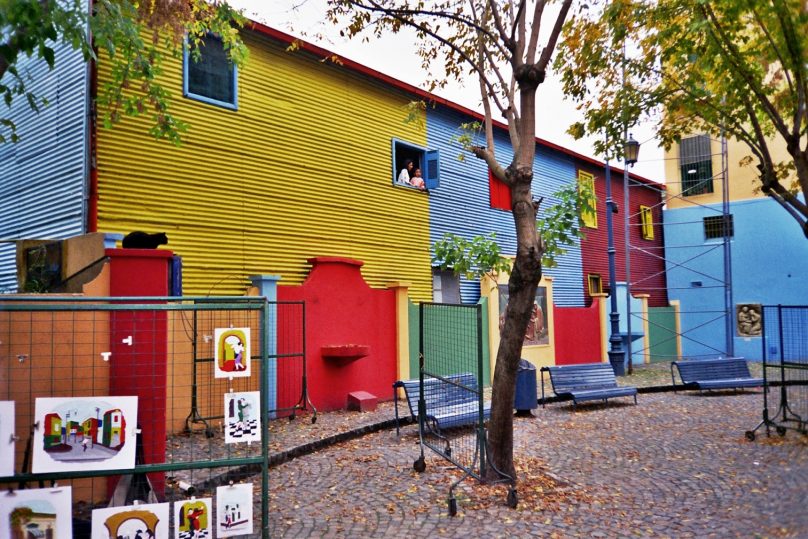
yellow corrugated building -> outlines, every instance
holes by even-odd
[[[425,122],[407,122],[407,105],[414,95],[373,77],[302,51],[288,52],[280,34],[262,27],[244,31],[244,40],[250,51],[249,63],[237,73],[237,110],[232,110],[183,96],[183,60],[167,62],[164,75],[173,97],[174,114],[192,125],[180,148],[149,136],[150,118],[126,118],[112,129],[97,128],[98,179],[98,230],[104,232],[167,232],[170,249],[182,257],[184,295],[244,294],[250,274],[280,274],[283,284],[299,284],[308,273],[307,259],[314,256],[342,256],[364,260],[363,277],[375,288],[392,281],[408,281],[412,299],[431,300],[428,195],[413,189],[395,187],[392,182],[391,141],[400,138],[415,145],[426,146]],[[99,68],[99,85],[110,77],[103,64]]]

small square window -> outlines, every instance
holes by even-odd
[[[199,58],[195,59],[191,53],[187,44],[184,49],[184,68],[183,87],[184,95],[197,100],[231,109],[237,109],[237,71],[235,65],[230,62],[222,42],[218,37],[210,34],[202,38],[199,48]]]
[[[734,233],[734,229],[733,216],[731,215],[725,215],[705,217],[703,219],[705,239],[721,239],[725,237],[733,237]]]
[[[590,295],[596,294],[600,294],[603,292],[602,285],[601,276],[598,274],[588,274],[588,287]]]
[[[429,150],[394,138],[392,142],[393,185],[416,189],[431,190],[439,187],[439,152],[435,150]]]
[[[652,209],[649,207],[641,205],[639,214],[641,223],[641,234],[643,239],[650,240],[654,240],[653,215]]]
[[[459,277],[451,270],[444,270],[437,267],[432,268],[433,280],[433,303],[461,304],[460,288]]]
[[[580,217],[582,226],[590,228],[598,228],[597,209],[597,198],[595,192],[595,186],[594,175],[579,170],[578,175],[578,185],[580,191],[587,190],[591,194],[588,198],[589,209],[582,209]]]

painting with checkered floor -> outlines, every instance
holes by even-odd
[[[225,414],[225,443],[252,442],[261,440],[260,409],[260,392],[234,392],[225,394],[224,400]]]

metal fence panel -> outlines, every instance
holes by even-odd
[[[765,425],[767,436],[772,425],[780,435],[785,435],[787,429],[793,429],[808,435],[808,306],[763,306],[763,353],[764,395],[763,418],[759,425],[746,433],[748,439],[754,440],[756,430]]]
[[[193,499],[212,498],[211,522],[219,527],[224,510],[217,502],[217,488],[256,481],[252,489],[253,532],[268,538],[268,421],[271,415],[289,415],[308,404],[305,388],[304,309],[302,303],[268,303],[262,298],[90,298],[45,296],[33,298],[5,297],[0,304],[0,401],[13,401],[15,410],[14,475],[0,477],[0,483],[22,488],[55,482],[72,488],[75,537],[90,537],[89,521],[93,508],[130,505],[134,500],[172,502],[171,537],[179,523],[174,517],[173,507]],[[118,453],[128,444],[135,445],[135,467],[105,468],[100,454],[113,446]],[[137,417],[119,419],[121,396],[137,396]],[[90,454],[99,469],[68,467],[65,462],[79,462]]]

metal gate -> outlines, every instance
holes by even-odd
[[[269,394],[275,392],[277,413],[285,406],[281,383],[272,388],[268,356],[303,358],[302,305],[271,304],[258,297],[182,298],[87,298],[72,296],[7,296],[0,299],[0,413],[0,453],[6,467],[0,466],[0,483],[4,485],[0,505],[15,498],[12,489],[49,486],[44,490],[64,492],[72,505],[73,538],[90,537],[93,512],[131,507],[139,499],[138,510],[166,515],[156,536],[173,536],[189,525],[185,510],[198,521],[205,512],[212,531],[269,536],[268,503],[268,446]],[[304,379],[289,392],[287,412],[293,414],[306,390]],[[205,419],[204,430],[192,429],[194,414]],[[105,461],[111,455],[129,454],[124,460]],[[237,510],[221,500],[241,500]],[[277,366],[278,374],[287,367]]]
[[[422,303],[419,308],[419,397],[418,416],[421,454],[414,466],[419,473],[426,468],[424,451],[426,447],[458,468],[464,473],[450,488],[448,502],[449,514],[454,516],[458,508],[453,490],[469,476],[481,480],[487,465],[485,420],[490,415],[490,403],[486,397],[483,363],[483,343],[482,306]],[[509,497],[515,501],[515,489]]]
[[[763,329],[763,373],[765,389],[762,421],[753,430],[745,432],[748,440],[754,440],[756,431],[761,427],[765,426],[767,437],[770,433],[770,427],[774,427],[779,435],[784,436],[789,428],[808,435],[808,306],[764,306],[762,319]]]

